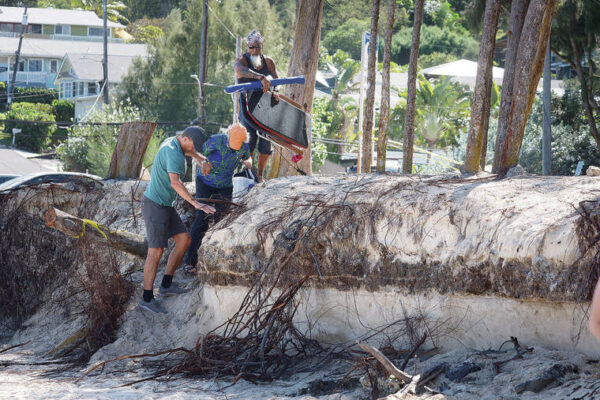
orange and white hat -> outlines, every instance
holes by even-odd
[[[243,143],[247,141],[247,131],[245,127],[239,123],[234,123],[236,124],[231,125],[228,131],[229,137],[229,147],[236,151],[241,149]]]

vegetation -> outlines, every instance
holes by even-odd
[[[48,124],[44,122],[54,122],[55,118],[52,112],[52,108],[49,104],[22,102],[18,103],[13,103],[11,108],[6,115],[7,120],[13,120],[36,121],[40,124],[34,124],[27,122],[5,122],[5,131],[10,134],[13,128],[21,129],[21,133],[17,134],[15,144],[19,147],[34,152],[42,152],[46,150],[51,141],[52,136],[56,129],[55,124]]]

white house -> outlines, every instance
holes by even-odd
[[[69,52],[65,56],[56,77],[56,85],[59,91],[59,99],[65,99],[73,101],[75,105],[75,119],[78,120],[88,113],[91,107],[102,105],[101,94],[101,84],[103,77],[102,54],[74,53]],[[127,73],[131,64],[136,57],[146,57],[146,47],[142,45],[129,45],[126,54],[118,52],[109,52],[108,59],[108,75],[109,93],[114,93],[116,87]]]
[[[22,41],[21,55],[16,80],[17,86],[55,88],[55,80],[63,59],[67,53],[82,54],[103,54],[103,42],[71,41],[40,39],[26,39]],[[0,81],[7,82],[12,78],[12,69],[19,38],[0,38]],[[142,44],[111,43],[108,46],[108,54],[117,56],[128,55],[146,56],[146,46]]]

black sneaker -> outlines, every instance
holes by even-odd
[[[139,300],[138,306],[139,308],[145,310],[149,311],[156,314],[166,314],[169,312],[165,309],[164,309],[161,303],[155,299],[153,299],[149,302],[146,302],[143,298]]]
[[[181,294],[188,292],[188,289],[185,289],[181,287],[174,282],[172,282],[170,286],[166,288],[161,285],[159,288],[158,297],[166,297]]]

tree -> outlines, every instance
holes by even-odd
[[[497,155],[500,161],[496,172],[503,177],[509,169],[517,165],[526,124],[535,97],[536,89],[542,73],[545,54],[552,24],[552,19],[556,10],[557,0],[531,0],[523,25],[517,55],[517,61],[515,65],[515,79],[513,85],[513,95],[508,116],[506,135],[503,142],[495,148],[495,160]]]
[[[363,140],[362,144],[361,161],[360,166],[361,172],[370,172],[373,154],[372,137],[375,92],[376,82],[377,54],[376,46],[379,15],[379,8],[380,0],[373,0],[371,16],[370,37],[370,42],[368,58],[367,87],[364,110],[362,133]]]
[[[412,173],[413,148],[414,144],[414,128],[415,110],[416,90],[417,64],[419,49],[420,32],[422,21],[424,0],[415,0],[415,7],[414,20],[408,77],[408,89],[407,93],[408,95],[404,128],[403,149],[403,165],[402,167],[403,173]]]
[[[116,22],[129,22],[127,18],[123,14],[127,7],[123,2],[116,0],[107,0],[107,18]],[[103,14],[103,0],[71,0],[71,8],[92,11],[102,18]]]
[[[489,117],[491,101],[491,91],[493,60],[500,5],[500,0],[491,0],[486,3],[484,22],[484,29],[482,35],[477,70],[476,83],[473,95],[473,100],[471,104],[471,119],[464,170],[466,172],[477,172],[485,167],[485,161],[487,142],[487,129],[489,121]]]
[[[470,93],[464,86],[452,81],[449,77],[441,77],[435,84],[419,75],[419,87],[416,93],[416,121],[415,125],[419,127],[419,132],[417,139],[424,140],[430,149],[436,145],[444,147],[457,145],[459,136],[464,133],[469,112],[470,100]]]
[[[384,52],[382,78],[382,97],[380,111],[380,121],[378,137],[377,166],[377,171],[381,173],[385,171],[386,152],[390,113],[390,72],[391,50],[396,0],[388,0],[387,17],[387,23],[384,44]]]
[[[310,113],[312,109],[313,96],[318,62],[321,25],[324,0],[298,0],[298,6],[295,32],[287,76],[304,75],[306,80],[305,85],[294,85],[286,88],[286,96],[302,106],[305,112]],[[297,174],[297,170],[288,163],[282,166],[280,158],[291,159],[292,152],[288,150],[282,150],[283,154],[279,154],[273,157],[271,176],[277,175],[282,176]],[[298,168],[308,174],[312,174],[311,155],[311,143],[303,153],[303,157],[298,164]]]
[[[530,0],[513,0],[511,8],[511,12],[509,21],[508,38],[505,63],[500,104],[500,113],[499,113],[494,156],[492,171],[497,172],[500,165],[500,157],[502,153],[500,149],[505,144],[509,114],[513,98],[514,76],[521,33],[529,1]]]
[[[596,120],[600,118],[600,108],[596,99],[597,94],[594,88],[595,75],[598,70],[593,56],[598,50],[598,39],[600,35],[600,7],[592,1],[570,0],[564,3],[558,11],[554,23],[551,43],[554,51],[574,69],[581,86],[581,93],[583,109],[589,125],[590,133],[600,150],[600,136]]]
[[[334,29],[328,32],[323,39],[323,45],[332,52],[338,50],[342,50],[349,54],[354,59],[360,59],[361,39],[361,34],[369,28],[369,21],[355,18],[350,18],[342,23]]]

